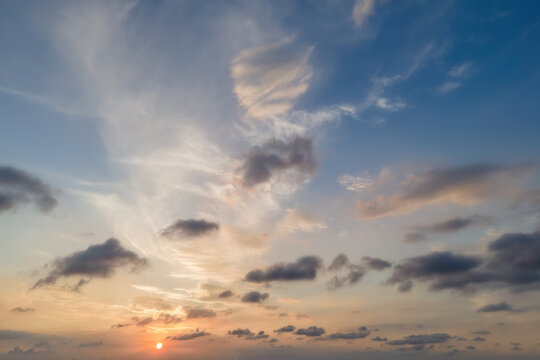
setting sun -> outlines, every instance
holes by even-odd
[[[161,343],[157,343],[156,345],[156,349],[161,350],[163,346],[163,344]]]

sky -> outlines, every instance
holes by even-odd
[[[224,1],[54,1],[4,0],[0,2],[0,326],[0,359],[338,359],[537,359],[540,355],[540,42],[540,3],[535,1],[320,0]]]

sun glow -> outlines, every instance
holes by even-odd
[[[159,343],[156,344],[156,349],[161,350],[163,346],[163,344],[159,342]]]

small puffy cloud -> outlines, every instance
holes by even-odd
[[[470,76],[472,71],[473,66],[473,62],[468,62],[461,64],[454,67],[449,71],[449,75],[452,77],[459,78],[464,78]]]
[[[383,270],[392,266],[390,262],[384,260],[379,258],[375,258],[367,256],[363,256],[362,260],[366,265],[369,269],[378,270]]]
[[[0,166],[0,212],[7,211],[15,208],[22,204],[30,202],[34,204],[41,212],[49,212],[57,205],[57,201],[53,196],[53,192],[51,188],[40,179],[22,170],[9,166]]]
[[[445,94],[452,91],[457,89],[462,86],[460,82],[453,81],[449,81],[444,83],[437,88],[437,92],[442,93],[440,94]]]
[[[240,337],[253,335],[253,333],[248,329],[243,329],[239,328],[237,329],[228,331],[228,335]]]
[[[367,273],[371,270],[383,270],[391,266],[391,263],[381,259],[364,256],[361,263],[357,264],[351,263],[345,254],[339,254],[332,262],[328,269],[330,271],[339,271],[343,269],[347,269],[347,274],[343,276],[334,276],[327,284],[327,290],[336,290],[348,284],[350,285],[355,284],[361,280],[364,276]]]
[[[12,312],[21,313],[34,312],[35,310],[34,308],[24,307],[16,307],[11,310]]]
[[[243,164],[240,168],[242,185],[249,189],[261,184],[265,183],[285,172],[295,175],[296,178],[300,184],[312,176],[317,167],[315,156],[313,143],[311,139],[306,137],[296,136],[287,141],[275,139],[271,140],[260,146],[257,146],[251,149],[244,159]]]
[[[353,9],[352,18],[354,22],[357,27],[362,27],[375,12],[375,0],[357,0],[354,4]]]
[[[292,234],[298,232],[316,232],[328,228],[325,224],[318,222],[311,216],[307,213],[299,210],[291,209],[287,209],[282,219],[278,222],[277,227],[281,232],[288,233]]]
[[[302,335],[310,337],[317,337],[321,336],[325,334],[325,329],[323,328],[318,327],[314,326],[310,326],[310,327],[304,329],[304,328],[299,329],[294,332],[294,334],[298,335]]]
[[[309,88],[309,81],[313,73],[308,61],[313,48],[312,46],[302,46],[295,43],[293,38],[288,38],[273,44],[243,50],[233,61],[231,67],[231,74],[234,81],[234,91],[241,106],[246,109],[247,116],[257,118],[265,118],[279,115],[290,110],[294,106],[295,100]]]
[[[386,336],[385,338],[384,338],[377,336],[376,337],[371,339],[371,341],[382,342],[386,342],[387,340]]]
[[[361,327],[357,330],[359,331],[345,332],[338,332],[329,334],[328,337],[330,339],[346,339],[350,340],[355,339],[359,339],[367,337],[367,336],[372,332],[365,327]]]
[[[357,192],[361,192],[367,189],[373,185],[374,180],[366,174],[361,176],[355,176],[347,174],[343,174],[338,179],[339,184],[340,184],[348,190]]]
[[[439,343],[443,343],[451,339],[451,336],[445,333],[436,333],[432,334],[410,335],[405,337],[401,339],[389,341],[388,340],[387,344],[392,345],[423,345]]]
[[[260,303],[267,299],[270,295],[267,293],[261,293],[257,291],[247,292],[241,299],[242,302],[253,303]]]
[[[417,174],[410,174],[402,181],[388,186],[383,193],[376,189],[367,193],[356,203],[358,216],[363,219],[410,212],[429,204],[444,202],[450,202],[458,204],[473,204],[481,200],[501,197],[510,184],[527,175],[532,167],[523,165],[511,166],[503,166],[484,163],[479,163],[462,166],[430,169]]]
[[[228,335],[231,336],[235,336],[240,338],[244,338],[246,340],[255,340],[266,339],[270,336],[263,331],[259,331],[258,333],[253,333],[251,330],[238,328],[238,329],[228,331]]]
[[[282,327],[276,330],[274,330],[274,332],[279,333],[292,332],[297,328],[293,325],[288,325],[283,327]]]
[[[329,271],[338,271],[350,264],[348,257],[344,254],[339,254],[334,259],[328,268]]]
[[[216,314],[213,310],[209,309],[200,308],[185,306],[187,307],[183,307],[187,319],[209,318],[212,318],[216,316]]]
[[[117,268],[126,267],[131,267],[132,271],[140,270],[148,265],[147,259],[139,257],[137,254],[124,248],[117,239],[111,238],[102,244],[92,245],[85,250],[76,252],[65,257],[57,258],[54,262],[50,264],[50,269],[48,276],[37,281],[33,288],[55,284],[60,278],[76,276],[80,276],[82,278],[76,286],[77,288],[89,281],[83,278],[108,278],[112,276]]]
[[[188,219],[184,220],[180,219],[165,229],[160,233],[164,236],[172,238],[194,238],[202,236],[219,230],[219,224],[212,222],[207,221],[203,219]]]
[[[281,263],[275,264],[263,270],[258,269],[250,271],[245,277],[245,281],[259,283],[275,281],[313,280],[316,276],[318,271],[322,269],[323,266],[322,259],[316,256],[306,256],[299,258],[296,262],[290,263]]]
[[[196,330],[195,332],[184,334],[179,334],[175,336],[170,336],[166,338],[175,341],[183,341],[190,340],[201,337],[211,335],[208,333],[209,332]]]
[[[476,311],[480,312],[491,312],[508,311],[512,311],[513,307],[509,304],[505,302],[499,302],[501,303],[493,304],[488,304],[481,307]]]
[[[233,297],[233,292],[230,290],[226,290],[224,291],[220,293],[219,293],[218,297],[222,299],[231,297],[232,295]]]
[[[486,339],[478,336],[472,339],[473,341],[482,342],[486,341]]]

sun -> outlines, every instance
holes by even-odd
[[[156,345],[156,349],[161,350],[163,346],[164,345],[160,342],[159,341]]]

